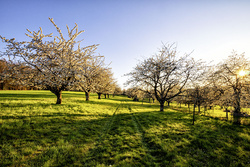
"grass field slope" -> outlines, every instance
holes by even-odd
[[[147,103],[135,102],[123,96],[110,97],[109,99],[97,99],[96,95],[92,94],[88,102],[84,101],[84,93],[80,92],[63,92],[63,101],[61,105],[54,104],[55,96],[48,91],[0,91],[0,103],[1,107],[0,118],[0,166],[97,166],[101,167],[108,166],[217,166],[250,166],[250,127],[245,125],[237,126],[227,121],[223,121],[214,118],[197,115],[195,125],[192,125],[192,115],[172,108],[166,108],[164,112],[159,112],[159,106],[152,103]]]

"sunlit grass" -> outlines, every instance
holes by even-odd
[[[86,102],[84,93],[80,92],[63,92],[63,100],[61,105],[54,104],[56,99],[54,95],[48,91],[0,91],[0,102],[1,106],[0,119],[1,132],[0,141],[0,166],[111,166],[221,166],[245,166],[250,165],[250,131],[248,126],[237,126],[233,125],[228,121],[223,121],[209,117],[197,115],[195,125],[192,125],[192,116],[184,106],[181,108],[176,107],[165,108],[165,112],[159,112],[159,105],[151,103],[133,102],[132,100],[122,96],[117,96],[99,100],[95,94],[90,95],[90,101]]]
[[[221,108],[220,106],[214,106],[210,109],[206,109],[202,106],[201,105],[200,112],[198,112],[198,107],[195,108],[196,115],[197,114],[198,114],[202,116],[206,116],[220,119],[224,120],[233,121],[233,117],[232,113],[228,112],[228,113],[225,112],[225,108]],[[189,105],[191,106],[188,108],[188,105],[182,104],[181,105],[175,102],[172,102],[170,106],[170,108],[173,108],[177,110],[187,112],[192,114],[193,112],[193,105]],[[250,125],[250,117],[241,117],[241,123],[246,125]],[[246,114],[250,115],[250,108],[241,108],[241,112],[248,113]],[[233,107],[228,107],[228,111],[229,110],[233,111]]]

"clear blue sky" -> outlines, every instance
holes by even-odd
[[[206,61],[210,61],[214,60],[216,63],[226,58],[234,49],[239,53],[245,52],[246,57],[250,57],[250,0],[66,0],[0,0],[0,4],[1,8],[0,13],[0,34],[8,38],[15,38],[20,41],[29,39],[25,36],[26,28],[37,31],[41,26],[45,33],[55,32],[55,29],[47,17],[52,17],[56,23],[66,35],[66,24],[73,27],[76,22],[81,30],[86,30],[80,37],[84,39],[82,46],[94,44],[100,44],[99,48],[97,52],[106,57],[106,62],[111,64],[115,77],[121,86],[126,81],[126,77],[121,77],[126,73],[130,72],[139,60],[148,57],[157,52],[163,43],[171,43],[176,42],[178,46],[179,55],[193,51],[192,56],[197,59],[202,59]],[[1,51],[4,47],[1,43],[0,47]]]

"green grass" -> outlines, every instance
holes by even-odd
[[[200,113],[198,113],[198,108],[197,106],[195,110],[197,114],[209,117],[216,118],[223,120],[227,120],[232,122],[233,120],[233,116],[229,111],[228,114],[228,118],[227,118],[225,110],[225,108],[220,109],[222,108],[219,106],[214,106],[212,107],[214,108],[205,110],[203,106],[200,109]],[[170,108],[173,108],[180,111],[191,113],[193,112],[193,105],[190,105],[190,108],[188,108],[188,105],[182,104],[181,105],[175,102],[172,102],[170,106]],[[248,125],[250,125],[250,117],[241,117],[241,124]],[[244,112],[250,115],[250,108],[241,108],[241,112]],[[233,110],[233,107],[228,107],[228,110]]]
[[[195,125],[192,125],[192,115],[177,108],[166,108],[164,112],[159,112],[159,106],[155,104],[149,103],[134,102],[125,97],[117,96],[99,100],[95,94],[91,94],[89,102],[84,101],[85,97],[83,92],[63,92],[63,100],[61,105],[54,105],[56,99],[54,95],[48,91],[0,91],[0,103],[1,107],[0,118],[0,166],[111,166],[227,166],[250,166],[250,131],[249,126],[236,126],[227,121],[197,115]]]

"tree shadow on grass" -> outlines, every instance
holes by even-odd
[[[158,131],[148,130],[148,141],[155,141],[156,145],[161,145],[163,150],[168,150],[164,152],[172,152],[172,159],[169,163],[170,166],[174,166],[178,164],[194,166],[226,166],[229,164],[233,166],[244,166],[250,163],[248,157],[250,156],[249,152],[250,148],[250,132],[248,126],[235,126],[228,122],[221,121],[217,119],[209,118],[198,116],[195,126],[191,124],[191,117],[184,113],[179,112],[171,113],[162,113],[158,112],[153,117],[158,119],[157,121],[149,120],[151,121],[144,120],[145,126],[148,129],[156,128],[155,123],[164,132]],[[157,138],[162,142],[157,142],[156,138]],[[143,117],[141,117],[140,121],[143,121]],[[153,134],[157,132],[157,136]],[[150,115],[148,112],[146,115]]]
[[[11,117],[3,117],[4,120],[1,123],[1,134],[0,139],[1,143],[0,147],[1,153],[1,166],[7,166],[12,165],[17,166],[25,164],[29,166],[42,166],[48,163],[52,163],[49,165],[64,166],[71,165],[71,162],[77,163],[78,159],[82,159],[84,154],[90,149],[98,139],[102,132],[103,126],[109,121],[110,117],[103,117],[95,115],[68,114],[54,113],[55,114],[48,115],[25,117],[15,117],[14,121]],[[23,156],[25,157],[25,161],[23,161]]]
[[[42,115],[33,115],[25,117],[16,117],[6,116],[2,117],[0,142],[1,140],[0,153],[2,158],[0,162],[2,166],[24,166],[25,164],[29,166],[93,166],[100,165],[107,166],[111,165],[120,166],[206,166],[245,166],[249,165],[250,137],[250,132],[248,127],[231,125],[230,123],[210,118],[198,116],[195,125],[192,125],[192,115],[170,109],[168,109],[164,112],[160,112],[153,110],[150,112],[142,112],[136,109],[139,105],[130,104],[132,109],[131,112],[125,113],[118,110],[114,115],[106,113],[100,114],[83,113],[81,114],[56,112],[52,114]],[[119,105],[100,101],[86,102],[86,103],[104,105],[113,107],[112,112]],[[123,108],[129,107],[124,103]],[[147,111],[149,106],[144,106]]]
[[[0,98],[8,98],[15,99],[13,98],[20,100],[24,100],[37,98],[41,99],[39,98],[56,98],[56,96],[55,95],[51,93],[52,94],[44,93],[29,94],[25,94],[9,93],[3,93],[5,94],[0,94]]]
[[[33,99],[33,102],[31,98],[30,100],[32,101],[27,103],[28,102],[22,103],[24,102],[12,103],[8,103],[0,102],[1,108],[14,108],[16,109],[21,108],[26,108],[27,110],[39,107],[44,108],[51,108],[49,107],[56,108],[71,108],[81,106],[82,104],[103,105],[101,106],[113,107],[118,105],[117,103],[113,103],[105,101],[99,100],[101,101],[87,101],[76,99],[69,100],[73,103],[61,103],[63,104],[48,103],[44,101],[41,101],[41,99],[38,99],[37,101]],[[26,98],[25,100],[27,100]]]
[[[196,125],[192,129],[193,138],[189,144],[186,148],[180,151],[186,152],[189,150],[190,152],[188,156],[190,157],[188,163],[192,165],[197,164],[204,166],[220,166],[218,165],[227,166],[246,166],[250,164],[249,158],[250,156],[249,152],[250,148],[250,132],[248,126],[237,126],[230,123],[211,118],[204,118],[197,122]]]
[[[137,102],[130,101],[122,99],[105,99],[101,100],[103,99],[98,99],[87,101],[76,99],[71,101],[75,104],[91,104],[96,105],[96,104],[104,106],[114,107],[119,105],[122,104],[123,104],[123,107],[127,108],[128,105],[131,105],[135,107],[143,107],[141,108],[148,107],[155,107],[159,108],[159,106],[157,105],[144,105],[146,104],[142,105],[141,103]]]
[[[135,150],[141,150],[140,155],[142,156],[137,160],[143,166],[171,166],[182,165],[186,166],[190,165],[197,166],[223,166],[228,165],[228,162],[233,164],[244,165],[249,164],[248,154],[249,156],[249,140],[242,138],[239,134],[243,134],[250,135],[249,131],[243,130],[247,127],[238,127],[215,119],[205,118],[199,118],[199,122],[193,126],[191,123],[191,119],[186,114],[178,112],[137,112],[133,113],[138,120],[137,124],[141,128],[140,132],[141,138],[136,140],[141,142],[137,145],[141,146]],[[130,152],[130,157],[126,157],[120,149],[124,150],[123,145],[127,149],[125,137],[120,137],[129,134],[121,130],[120,126],[125,127],[124,124],[119,125],[119,122],[115,122],[115,126],[111,133],[107,135],[103,142],[89,152],[89,159],[87,162],[93,165],[101,164],[112,165],[117,165],[120,161],[134,164],[133,159]],[[125,118],[131,114],[121,114],[119,119],[128,122],[130,121]],[[242,150],[242,156],[238,159],[237,149],[239,146]],[[133,147],[129,145],[129,151],[134,152]],[[221,158],[216,161],[214,160],[217,156]],[[134,135],[135,133],[130,132],[129,135]],[[120,157],[124,156],[122,160],[116,157]],[[237,143],[235,147],[230,147],[236,143]],[[232,151],[237,151],[233,154],[231,154]],[[142,150],[142,144],[144,147]]]

